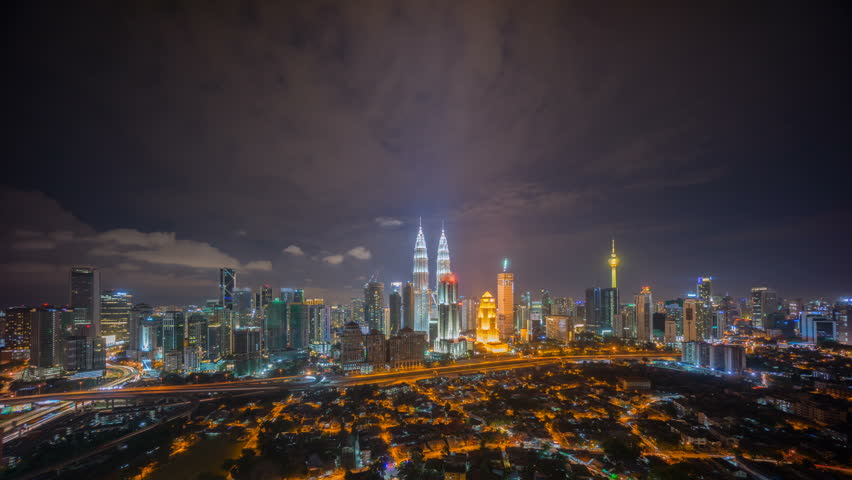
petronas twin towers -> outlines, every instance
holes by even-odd
[[[432,308],[434,303],[433,299],[433,292],[429,287],[429,269],[427,249],[421,221],[416,239],[414,257],[413,280],[415,298],[414,319],[414,331],[429,332],[430,312],[437,310]],[[444,276],[451,273],[450,258],[448,244],[443,225],[438,247],[437,258],[436,286],[434,292],[439,292],[441,280]]]

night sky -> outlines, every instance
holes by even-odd
[[[336,301],[362,296],[361,285],[372,275],[385,282],[410,280],[418,215],[422,215],[433,273],[441,220],[445,218],[453,266],[465,296],[493,292],[502,256],[511,257],[518,291],[548,288],[555,295],[580,297],[587,286],[607,286],[609,242],[614,234],[622,261],[619,281],[623,297],[649,284],[657,299],[673,298],[694,289],[696,276],[713,275],[716,292],[743,296],[751,286],[770,285],[785,297],[852,295],[852,175],[849,10],[816,2],[547,2],[377,1],[24,2],[6,13],[6,159],[0,189],[3,226],[0,241],[0,305],[67,301],[67,268],[76,263],[103,269],[102,287],[128,289],[148,303],[197,303],[216,296],[217,267],[236,266],[239,286],[304,287],[310,296]]]

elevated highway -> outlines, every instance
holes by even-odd
[[[171,386],[157,386],[70,392],[1,398],[0,402],[7,405],[54,400],[74,402],[115,399],[137,399],[161,397],[180,397],[200,395],[209,396],[218,394],[299,390],[321,387],[341,387],[370,384],[385,385],[410,382],[438,376],[454,376],[546,365],[565,362],[612,360],[623,360],[660,359],[669,360],[679,358],[677,354],[639,354],[589,355],[568,355],[564,356],[471,360],[448,366],[340,377],[335,377],[327,380],[303,375],[205,384],[195,384]]]

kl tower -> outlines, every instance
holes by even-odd
[[[611,268],[611,286],[613,289],[617,288],[617,268],[621,260],[617,257],[615,249],[615,242],[613,237],[612,242],[612,251],[610,256],[608,260],[608,263]]]

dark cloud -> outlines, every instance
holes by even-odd
[[[416,222],[422,215],[433,263],[441,219],[446,219],[453,264],[465,295],[491,288],[502,256],[512,256],[520,289],[545,289],[577,296],[585,286],[605,283],[608,240],[615,235],[624,254],[622,282],[627,292],[647,283],[663,296],[688,291],[698,275],[713,274],[735,294],[757,282],[773,283],[784,293],[849,294],[849,255],[840,239],[849,238],[849,120],[848,11],[826,5],[716,3],[686,6],[676,3],[587,5],[560,1],[246,2],[174,2],[58,4],[49,10],[20,4],[11,16],[8,31],[16,74],[9,79],[12,161],[0,193],[5,267],[28,271],[1,301],[17,302],[63,295],[64,267],[81,261],[101,265],[115,273],[107,284],[138,289],[155,301],[190,301],[215,295],[217,265],[240,268],[240,284],[311,285],[310,289],[335,300],[358,294],[362,279],[374,274],[386,281],[409,280]]]

